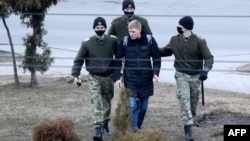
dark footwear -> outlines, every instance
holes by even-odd
[[[102,130],[103,135],[109,136],[112,135],[111,131],[109,129],[108,123],[104,123]]]
[[[93,141],[103,141],[102,134],[102,128],[101,127],[97,127],[96,129],[95,127],[96,133],[97,134],[93,137]]]
[[[95,136],[93,137],[93,141],[103,141],[103,139]]]
[[[141,129],[142,123],[138,123],[138,129]]]
[[[190,125],[186,125],[185,127],[184,125],[184,129],[185,137],[186,141],[194,141],[194,139],[192,133],[192,126]]]
[[[134,133],[139,133],[140,132],[138,128],[133,128],[132,131]]]

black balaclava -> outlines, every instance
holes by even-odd
[[[123,10],[128,7],[134,8],[135,10],[135,5],[133,0],[123,0],[122,9]],[[129,18],[134,15],[134,12],[128,12],[124,11],[124,14]]]
[[[93,29],[95,29],[95,27],[99,25],[103,25],[105,28],[106,29],[107,27],[105,19],[101,17],[97,17],[94,21],[93,25]],[[95,30],[95,31],[98,36],[102,36],[105,32],[106,30]]]
[[[177,27],[177,31],[179,34],[183,34],[182,28],[178,26]]]

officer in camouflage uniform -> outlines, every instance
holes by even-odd
[[[123,37],[129,35],[127,27],[129,22],[136,19],[137,20],[142,24],[142,30],[147,34],[152,34],[151,30],[149,26],[148,22],[145,18],[135,15],[134,14],[135,9],[135,5],[133,0],[123,0],[122,7],[123,12],[124,10],[124,15],[121,16],[116,18],[111,22],[111,26],[108,31],[108,34],[111,35],[115,35],[118,39],[119,43],[123,38]]]
[[[111,101],[113,97],[114,92],[113,81],[111,76],[113,72],[114,60],[113,58],[118,46],[118,42],[115,36],[112,36],[104,34],[106,29],[106,24],[105,19],[101,17],[97,17],[94,21],[93,28],[96,33],[97,34],[89,38],[83,42],[79,51],[74,61],[74,64],[72,70],[72,74],[75,78],[74,83],[79,85],[80,83],[78,77],[80,73],[84,61],[86,65],[86,69],[89,73],[89,87],[91,95],[91,101],[93,105],[93,123],[96,130],[96,134],[93,138],[94,141],[102,141],[102,133],[110,134],[108,123],[110,120],[111,105]]]
[[[176,84],[177,82],[176,97],[178,98],[180,106],[180,114],[184,127],[185,137],[187,141],[194,141],[192,133],[192,126],[194,123],[194,119],[196,115],[196,110],[199,99],[201,81],[207,80],[207,74],[212,68],[214,60],[213,56],[210,51],[207,45],[205,40],[195,34],[191,30],[193,29],[194,23],[192,17],[186,16],[179,20],[179,25],[177,26],[177,30],[179,34],[172,37],[169,43],[164,47],[160,49],[161,53],[161,56],[170,56],[174,53],[175,59],[174,66],[176,70],[175,74]]]

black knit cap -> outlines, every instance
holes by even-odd
[[[179,21],[179,24],[183,26],[185,28],[189,30],[192,30],[194,25],[194,22],[191,16],[184,16],[186,17],[182,17]]]
[[[107,27],[106,22],[104,18],[100,17],[97,17],[94,21],[93,26],[93,30],[96,26],[101,25],[103,25],[106,29]]]
[[[128,7],[129,7],[129,5],[133,8],[135,9],[135,5],[133,0],[123,0],[122,9],[123,10]]]

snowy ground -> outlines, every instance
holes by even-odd
[[[193,32],[205,38],[215,58],[215,62],[213,70],[209,73],[207,82],[205,80],[205,87],[246,93],[250,94],[250,74],[236,72],[234,68],[246,64],[250,64],[250,17],[249,0],[192,0],[181,0],[177,1],[173,0],[156,0],[152,1],[148,0],[135,0],[136,8],[135,14],[141,15],[148,19],[151,28],[159,46],[162,47],[168,42],[172,35],[177,34],[176,27],[179,19],[184,15],[189,15],[193,16],[195,23]],[[89,1],[85,0],[62,0],[58,5],[50,8],[46,17],[45,27],[48,33],[43,39],[48,43],[52,50],[52,56],[56,58],[54,64],[46,74],[51,75],[70,75],[71,67],[82,40],[87,37],[94,34],[92,27],[93,21],[98,15],[104,17],[109,27],[112,19],[123,13],[121,9],[121,0],[93,0]],[[12,16],[6,20],[10,29],[14,44],[22,44],[22,39],[30,30],[23,26],[17,16]],[[163,58],[162,69],[160,76],[160,81],[165,82],[175,83],[174,77],[173,60],[172,56],[167,58]],[[13,75],[13,69],[10,63],[0,63],[0,75]],[[7,35],[2,23],[0,23],[0,44],[4,43],[8,43]],[[25,47],[16,45],[15,52],[23,54]],[[10,51],[9,46],[0,45],[0,49]],[[18,75],[24,74],[21,68]],[[87,71],[82,71],[84,75]],[[28,75],[29,73],[24,73]]]

